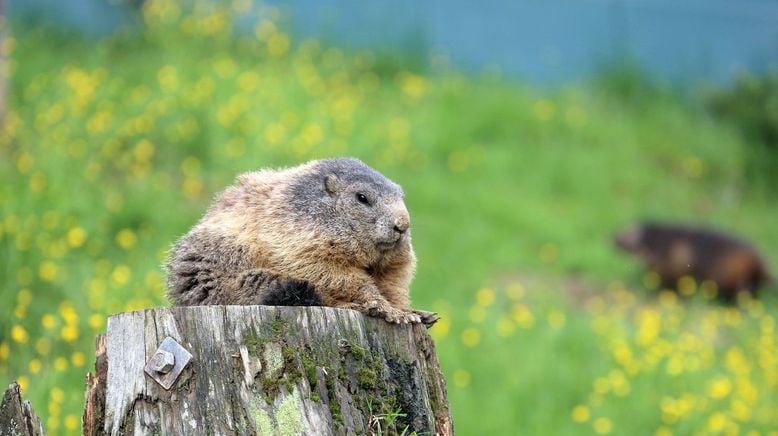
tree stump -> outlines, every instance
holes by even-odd
[[[226,434],[297,435],[420,434],[451,435],[453,430],[445,386],[432,341],[423,325],[396,325],[349,310],[318,307],[227,306],[204,306],[155,309],[122,313],[109,318],[105,340],[98,339],[96,374],[87,376],[87,402],[84,419],[84,434]],[[192,359],[181,369],[188,353]],[[167,389],[155,379],[172,386]]]
[[[40,420],[33,410],[29,402],[23,400],[20,387],[16,382],[12,382],[4,393],[0,407],[0,436],[39,436],[45,434]]]

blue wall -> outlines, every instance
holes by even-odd
[[[505,74],[543,85],[554,85],[578,79],[605,62],[628,55],[654,75],[670,80],[693,83],[703,81],[728,82],[741,70],[760,72],[778,68],[778,0],[588,0],[483,0],[479,2],[460,0],[397,0],[380,2],[365,0],[275,0],[270,2],[288,12],[293,33],[299,37],[319,37],[346,47],[410,50],[427,54],[445,54],[457,68],[476,71],[488,66],[498,66]],[[9,12],[12,18],[34,15],[96,35],[109,33],[120,24],[130,22],[128,11],[114,5],[108,0],[11,0]]]

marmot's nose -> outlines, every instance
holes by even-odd
[[[397,218],[396,217],[394,224],[394,230],[402,234],[406,232],[409,226],[409,220],[406,216],[402,216]]]

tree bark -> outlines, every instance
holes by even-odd
[[[39,436],[45,434],[40,420],[33,410],[29,402],[23,400],[20,387],[16,382],[12,382],[4,393],[0,407],[0,436]]]
[[[87,405],[84,418],[84,434],[279,434],[345,435],[374,434],[454,434],[444,381],[435,353],[434,344],[423,325],[396,325],[349,310],[319,307],[225,306],[202,306],[158,309],[122,313],[109,318],[104,353],[101,358],[99,338],[96,376],[87,377]],[[176,354],[157,374],[175,381],[167,390],[143,370],[166,337],[171,337],[193,356],[179,377],[172,377],[182,356]],[[157,355],[148,366],[160,369],[168,357]]]

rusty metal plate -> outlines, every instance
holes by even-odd
[[[192,354],[171,337],[167,336],[161,343],[155,353],[148,361],[144,369],[146,373],[166,390],[170,389],[192,358]],[[171,367],[170,363],[171,354],[173,362]]]

